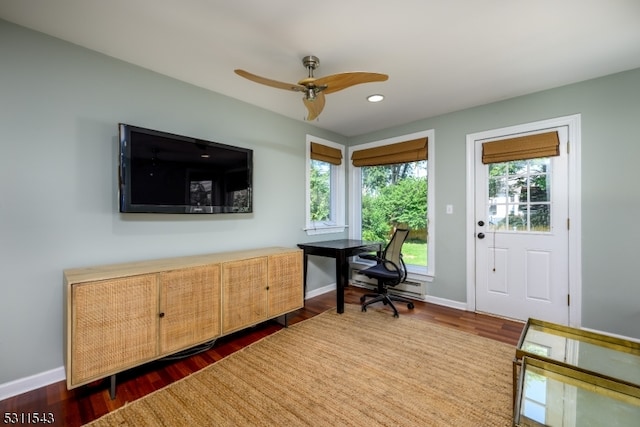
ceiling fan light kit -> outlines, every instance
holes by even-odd
[[[286,83],[262,77],[240,69],[233,70],[236,74],[249,80],[272,87],[296,92],[300,92],[304,93],[303,102],[309,112],[306,120],[310,121],[316,119],[323,110],[325,103],[325,94],[336,92],[358,84],[387,81],[388,75],[384,74],[364,72],[350,72],[335,74],[318,78],[314,77],[313,72],[320,64],[319,58],[310,54],[302,59],[303,66],[308,69],[308,76],[295,84]],[[370,102],[377,102],[383,99],[379,100]]]

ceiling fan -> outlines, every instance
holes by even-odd
[[[281,89],[304,93],[303,101],[309,113],[306,120],[311,121],[318,117],[324,108],[325,102],[324,94],[328,94],[342,90],[355,85],[365,83],[387,81],[388,75],[384,74],[365,72],[350,72],[335,74],[318,78],[313,77],[314,70],[319,66],[320,62],[316,56],[309,55],[303,58],[302,62],[308,71],[308,77],[301,80],[296,84],[282,82],[262,77],[240,69],[234,70],[236,74],[255,82],[269,86]]]

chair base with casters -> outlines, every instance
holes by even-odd
[[[406,303],[408,309],[414,309],[414,304],[410,299],[395,295],[389,294],[385,288],[379,289],[379,292],[376,294],[366,294],[360,297],[361,309],[364,312],[366,312],[368,306],[375,303],[381,302],[385,305],[389,305],[392,309],[394,313],[393,316],[396,317],[400,317],[397,309],[393,303],[393,301]],[[366,301],[367,298],[373,298],[372,300]]]
[[[374,303],[381,302],[391,307],[394,313],[394,317],[399,317],[398,311],[392,301],[397,301],[406,303],[409,309],[413,309],[414,305],[412,301],[406,298],[389,294],[387,290],[405,281],[407,277],[407,269],[402,257],[401,249],[409,233],[408,229],[399,229],[394,230],[394,234],[381,255],[377,254],[360,255],[361,258],[369,260],[376,261],[376,264],[360,271],[359,273],[376,280],[378,285],[376,294],[367,294],[361,297],[362,311],[366,311],[366,307]],[[371,301],[365,302],[367,297],[374,297]]]

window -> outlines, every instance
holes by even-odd
[[[491,231],[551,232],[551,157],[559,156],[560,139],[557,131],[533,134],[482,143],[482,163],[488,165],[489,170],[488,191],[489,197],[487,214]]]
[[[345,166],[343,160],[345,149],[343,145],[312,136],[307,134],[306,179],[307,196],[306,201],[306,228],[307,234],[318,234],[342,232],[345,228]]]
[[[388,242],[395,227],[409,227],[411,232],[403,248],[403,257],[410,274],[416,276],[432,276],[434,272],[434,249],[429,237],[433,235],[433,223],[429,206],[433,204],[433,164],[434,154],[433,145],[434,131],[427,131],[391,139],[350,147],[350,157],[353,164],[350,176],[350,202],[351,222],[350,237],[359,239]]]

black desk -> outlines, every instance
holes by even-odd
[[[304,288],[306,293],[307,269],[308,255],[322,256],[335,258],[336,263],[337,313],[344,313],[344,289],[348,282],[349,271],[348,270],[349,264],[346,258],[365,252],[375,251],[380,253],[382,249],[382,244],[377,242],[370,242],[359,240],[341,239],[337,240],[298,244],[298,247],[303,249],[304,259]]]

